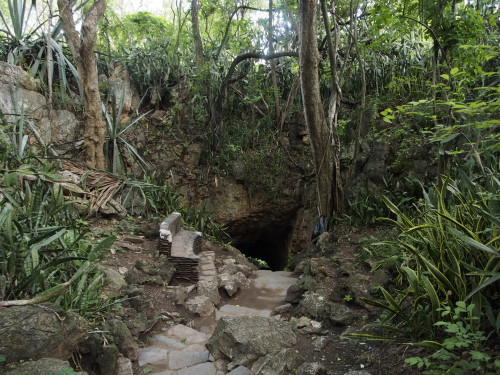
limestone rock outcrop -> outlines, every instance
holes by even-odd
[[[249,368],[260,358],[269,355],[274,356],[286,349],[293,348],[296,343],[296,338],[294,333],[288,323],[277,319],[257,316],[244,316],[234,317],[224,316],[219,320],[214,333],[207,343],[207,347],[215,359],[227,359],[232,361],[229,365],[230,369],[239,366],[245,366]],[[265,367],[264,362],[261,367]]]
[[[17,306],[0,309],[0,351],[9,362],[30,359],[34,360],[46,357],[62,359],[68,359],[77,348],[87,331],[87,323],[82,317],[70,312],[65,312],[59,307],[53,304],[48,303],[41,306]]]

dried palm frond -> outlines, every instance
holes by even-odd
[[[82,163],[67,161],[63,161],[62,166],[64,171],[69,172],[77,177],[80,182],[83,193],[84,191],[83,198],[89,202],[89,212],[94,213],[107,204],[120,188],[123,183],[122,179],[107,172],[91,168]],[[66,188],[63,184],[62,188]]]

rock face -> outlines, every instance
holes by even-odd
[[[66,313],[58,306],[51,304],[45,304],[44,307],[38,306],[23,306],[0,309],[0,351],[8,361],[15,361],[48,357],[63,359],[67,359],[71,357],[72,352],[76,350],[78,345],[87,331],[87,323],[83,318],[73,313]]]
[[[23,111],[25,118],[33,122],[46,143],[54,143],[60,146],[72,149],[76,137],[76,133],[79,123],[74,114],[65,110],[53,110],[51,120],[48,119],[47,100],[40,92],[40,83],[38,79],[33,79],[29,74],[18,67],[4,62],[0,62],[0,110],[6,113],[20,113]]]
[[[267,318],[256,316],[244,316],[242,317],[222,317],[219,321],[214,333],[207,343],[207,347],[212,354],[217,359],[227,359],[231,360],[230,367],[244,366],[249,367],[253,364],[260,358],[269,355],[276,355],[284,349],[293,347],[296,343],[296,337],[288,323],[271,318]]]

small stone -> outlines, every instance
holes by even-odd
[[[119,267],[118,270],[119,273],[123,275],[127,273],[128,271],[129,270],[125,267]]]

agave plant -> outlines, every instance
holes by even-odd
[[[113,173],[123,174],[125,172],[124,165],[124,156],[122,150],[124,149],[131,154],[133,158],[137,161],[144,171],[147,167],[147,162],[141,157],[136,148],[125,139],[124,135],[130,128],[139,123],[141,119],[148,115],[151,111],[142,114],[128,124],[121,123],[121,121],[125,95],[124,87],[117,106],[115,94],[112,94],[111,99],[112,103],[111,108],[111,115],[105,103],[102,103],[102,109],[105,117],[108,130],[108,139],[105,148],[105,154],[107,157],[110,168]]]
[[[38,77],[45,82],[49,82],[49,74],[51,82],[57,82],[62,98],[70,86],[70,73],[74,78],[73,82],[77,85],[81,96],[83,92],[78,79],[77,70],[68,58],[62,45],[62,28],[59,19],[54,25],[50,27],[50,31],[44,30],[46,23],[51,22],[50,18],[40,21],[38,16],[35,21],[33,16],[36,11],[36,1],[32,1],[20,0],[8,0],[8,13],[4,13],[0,8],[0,35],[4,35],[0,41],[3,45],[3,53],[0,49],[0,58],[11,64],[21,66],[28,69],[33,77]],[[77,10],[86,4],[88,0],[79,5]],[[50,59],[46,59],[48,54],[52,55]]]

